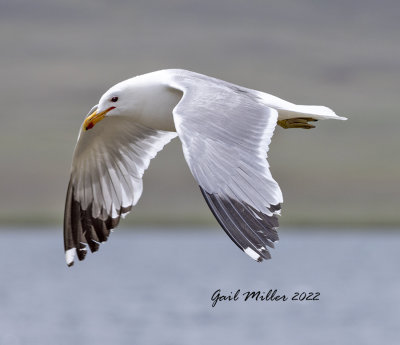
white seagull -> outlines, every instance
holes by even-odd
[[[297,105],[266,93],[250,89],[186,70],[171,69],[153,72],[122,81],[109,89],[87,116],[80,131],[74,153],[64,215],[64,241],[67,266],[73,265],[75,256],[82,261],[87,253],[87,246],[93,252],[99,250],[99,244],[107,240],[111,230],[117,226],[121,216],[125,216],[138,201],[142,193],[142,177],[150,162],[165,145],[178,135],[181,140],[185,159],[210,209],[221,226],[236,245],[257,262],[271,257],[267,247],[273,248],[277,239],[278,218],[283,200],[280,188],[271,175],[266,157],[268,149],[276,124],[286,128],[315,128],[309,122],[325,119],[345,120],[326,107]]]

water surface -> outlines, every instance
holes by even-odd
[[[364,344],[400,344],[400,276],[398,267],[400,260],[400,233],[386,230],[363,231],[341,230],[281,230],[281,241],[272,253],[273,259],[259,264],[250,259],[239,250],[220,229],[196,229],[199,231],[180,231],[142,229],[131,231],[119,228],[97,254],[91,255],[71,268],[67,268],[63,260],[62,238],[61,229],[37,230],[39,229],[0,229],[0,344],[4,345],[137,344],[247,344]],[[218,289],[227,295],[249,291],[267,292],[276,289],[278,294],[289,297],[288,301],[245,301],[241,296],[237,301],[219,302],[213,309],[211,296]],[[294,292],[320,292],[319,301],[291,301]]]

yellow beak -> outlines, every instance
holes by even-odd
[[[83,124],[83,128],[86,130],[88,130],[94,127],[94,125],[103,119],[108,112],[115,108],[116,107],[111,107],[102,112],[98,113],[97,114],[97,110],[96,110],[86,118]]]

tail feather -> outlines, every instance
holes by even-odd
[[[260,99],[264,102],[264,104],[277,110],[278,110],[278,119],[283,120],[293,118],[306,117],[310,117],[318,120],[321,119],[328,119],[347,120],[347,118],[336,115],[334,111],[329,108],[324,106],[302,105],[297,105],[293,103],[289,102],[277,97],[263,92],[258,93]]]
[[[286,119],[300,117],[311,117],[315,119],[329,119],[344,120],[348,119],[345,117],[341,117],[335,114],[333,110],[327,107],[323,106],[296,105],[293,104],[293,106],[289,108],[282,109],[278,109],[279,119]]]

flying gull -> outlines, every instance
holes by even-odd
[[[274,242],[278,240],[278,218],[283,200],[279,186],[272,176],[266,159],[268,149],[276,124],[284,128],[315,128],[310,122],[322,119],[346,120],[327,107],[297,105],[260,91],[250,89],[186,70],[173,69],[153,72],[123,81],[110,88],[86,117],[80,131],[74,153],[66,200],[64,219],[64,241],[67,266],[73,265],[75,256],[80,260],[84,259],[88,248],[93,252],[98,251],[100,243],[106,241],[111,231],[138,201],[142,193],[142,177],[150,162],[163,147],[177,136],[181,141],[185,159],[211,211],[221,226],[236,245],[257,262],[271,257],[267,247],[274,248]]]

